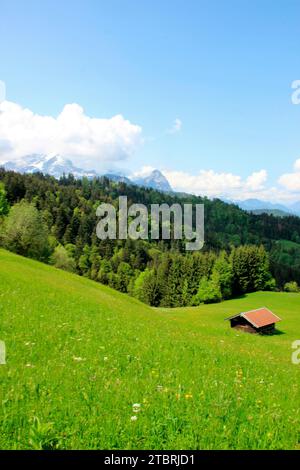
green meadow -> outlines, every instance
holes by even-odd
[[[257,293],[218,304],[178,309],[151,308],[128,296],[91,281],[16,255],[0,250],[0,339],[6,343],[6,365],[0,365],[0,449],[300,449],[300,396],[299,391],[300,367],[291,363],[292,342],[300,338],[300,294]],[[239,332],[231,329],[225,318],[236,313],[265,305],[282,318],[277,335],[267,337]]]

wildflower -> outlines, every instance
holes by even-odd
[[[106,361],[108,360],[108,357],[106,356],[104,356],[103,360]]]
[[[141,406],[139,403],[136,403],[132,405],[133,412],[136,413],[140,412]]]
[[[84,358],[80,357],[73,356],[73,360],[77,362],[80,362],[84,360],[82,359]]]
[[[137,416],[131,416],[131,420],[132,422],[137,421]]]
[[[190,393],[186,393],[188,394],[185,394],[185,398],[188,399],[194,398],[192,397],[194,396]]]

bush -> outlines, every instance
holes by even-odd
[[[207,277],[203,277],[200,282],[199,287],[197,294],[193,298],[193,305],[198,305],[201,303],[214,303],[222,301],[222,296],[220,286],[216,278],[208,279]]]
[[[12,207],[8,215],[5,219],[1,231],[1,242],[3,246],[9,250],[21,255],[43,261],[47,261],[50,253],[48,238],[48,229],[41,214],[37,209],[33,203],[29,203],[24,200]]]
[[[72,272],[75,272],[76,266],[75,260],[70,256],[68,252],[62,245],[58,245],[55,249],[53,254],[51,258],[51,263],[57,268]]]
[[[300,291],[299,287],[297,283],[298,282],[292,281],[291,282],[287,282],[284,286],[284,291],[286,292],[295,293],[299,293]]]

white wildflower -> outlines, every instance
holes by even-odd
[[[73,360],[77,362],[80,362],[84,360],[82,359],[84,358],[80,357],[73,356]]]
[[[132,405],[133,412],[136,413],[140,412],[141,406],[139,403],[136,403]]]

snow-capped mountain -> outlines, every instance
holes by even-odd
[[[74,166],[71,160],[63,158],[59,155],[46,155],[32,154],[24,157],[16,161],[6,162],[1,165],[6,169],[16,171],[22,173],[34,173],[39,172],[51,175],[58,178],[64,175],[73,174],[77,178],[85,176],[92,178],[98,175],[94,170],[88,171],[82,169]]]
[[[73,174],[75,178],[81,178],[84,176],[91,178],[102,176],[94,170],[87,171],[81,168],[74,166],[71,160],[65,158],[59,155],[49,155],[31,154],[23,157],[16,161],[10,161],[0,164],[2,166],[6,169],[22,173],[35,173],[39,172],[59,178],[64,175]],[[162,173],[158,170],[154,170],[144,177],[136,178],[130,176],[128,177],[121,174],[113,173],[106,173],[104,176],[115,182],[123,182],[129,184],[134,184],[155,189],[160,191],[171,192],[172,189],[168,181]]]
[[[134,183],[138,185],[154,189],[165,192],[172,192],[172,189],[167,179],[166,178],[159,170],[155,169],[148,175],[144,177],[141,177],[133,179]]]

